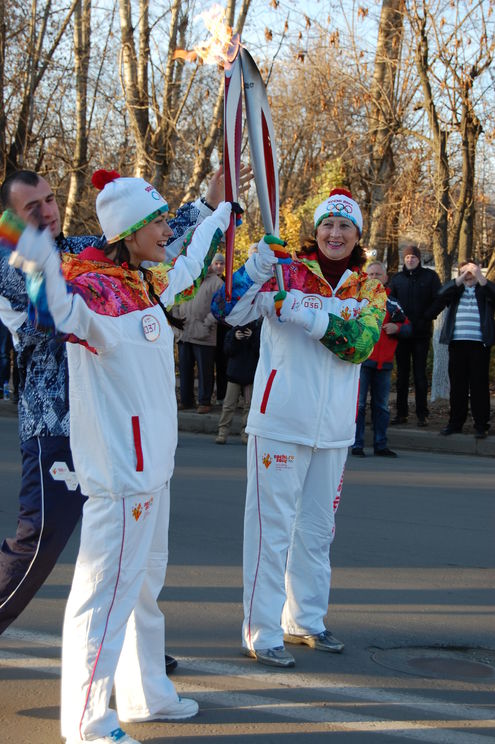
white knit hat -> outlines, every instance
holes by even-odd
[[[92,182],[100,191],[96,200],[96,208],[97,216],[104,234],[108,243],[113,243],[131,234],[150,222],[163,212],[168,211],[168,204],[154,187],[141,178],[121,177],[116,171],[97,170],[92,177]]]
[[[319,224],[328,216],[348,218],[357,228],[361,237],[363,224],[362,214],[358,204],[354,201],[350,192],[344,189],[333,189],[330,193],[329,197],[316,208],[314,215],[314,226],[316,230]]]

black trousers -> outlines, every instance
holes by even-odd
[[[16,536],[4,540],[0,547],[0,635],[19,616],[48,577],[80,518],[85,498],[74,484],[69,485],[65,480],[55,479],[52,474],[55,463],[66,465],[69,472],[74,470],[68,437],[35,437],[21,443],[22,461],[22,480],[19,498],[19,510]]]
[[[481,342],[471,341],[452,341],[449,345],[450,412],[449,424],[457,428],[461,428],[466,420],[468,412],[468,400],[470,401],[471,411],[476,429],[486,430],[490,415],[489,372],[490,349]]]
[[[397,399],[396,408],[398,417],[408,417],[408,397],[411,360],[412,361],[415,392],[416,414],[418,418],[424,418],[428,416],[427,398],[428,386],[426,366],[430,341],[429,337],[420,339],[409,339],[399,341],[396,351],[397,377]]]
[[[216,394],[217,400],[222,400],[225,398],[227,386],[227,358],[224,352],[224,339],[230,327],[223,323],[218,323],[217,328],[217,342],[215,356],[215,372]]]

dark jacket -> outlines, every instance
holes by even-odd
[[[244,386],[253,382],[259,356],[260,334],[261,322],[257,320],[243,326],[237,326],[230,329],[226,335],[224,343],[224,353],[228,357],[227,366],[227,380]],[[252,333],[250,337],[239,340],[235,337],[235,332],[240,329],[242,330],[250,327]]]
[[[390,296],[397,299],[412,326],[411,339],[429,338],[432,333],[432,322],[428,315],[428,311],[434,302],[441,287],[441,281],[435,271],[419,266],[410,271],[405,267],[389,281]]]
[[[435,317],[445,307],[449,308],[443,325],[440,337],[440,343],[447,344],[452,340],[459,301],[465,289],[464,284],[457,286],[454,279],[441,286],[435,305]],[[475,284],[475,294],[479,310],[482,341],[487,347],[495,344],[495,323],[494,319],[495,305],[495,284],[489,280],[485,286]]]

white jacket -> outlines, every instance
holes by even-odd
[[[337,448],[352,445],[354,438],[360,367],[360,362],[370,354],[379,336],[386,298],[382,285],[364,274],[347,270],[333,292],[313,262],[295,261],[284,269],[285,286],[304,306],[316,311],[311,332],[291,322],[281,323],[275,314],[274,297],[277,290],[274,278],[261,285],[250,259],[239,273],[239,282],[234,278],[234,296],[244,293],[238,301],[227,306],[225,315],[216,313],[232,325],[244,324],[262,315],[264,319],[261,332],[260,355],[255,377],[250,411],[246,428],[247,432],[280,441],[294,442],[319,448]]]
[[[104,264],[86,262],[86,269],[74,277],[69,290],[61,274],[59,256],[52,250],[43,267],[49,308],[58,329],[74,336],[83,343],[68,343],[70,422],[70,439],[76,473],[83,493],[91,496],[117,498],[134,494],[149,494],[161,488],[171,477],[177,440],[177,414],[172,331],[160,306],[150,297],[140,272],[126,270],[111,264],[109,276]],[[173,303],[175,295],[191,285],[202,269],[204,257],[210,249],[215,250],[225,226],[225,216],[220,209],[198,226],[184,256],[180,256],[171,270],[161,265],[151,268],[150,275],[157,279],[155,286],[161,286],[160,299],[165,306]],[[74,266],[81,257],[72,257]]]

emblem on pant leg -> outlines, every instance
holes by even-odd
[[[55,481],[64,481],[68,490],[71,491],[75,491],[79,484],[75,472],[69,470],[68,465],[64,462],[54,462],[50,469],[50,474]]]
[[[291,469],[294,467],[295,457],[294,455],[280,454],[276,453],[272,455],[268,453],[264,453],[262,457],[262,462],[267,470],[274,462],[275,464],[275,470],[281,470]]]
[[[266,469],[268,469],[272,463],[272,459],[268,453],[265,453],[262,458],[263,465],[264,465]]]
[[[136,504],[132,507],[132,515],[136,522],[140,520],[141,517],[145,518],[151,513],[151,509],[153,504],[153,496],[150,499],[144,502],[140,502]]]

